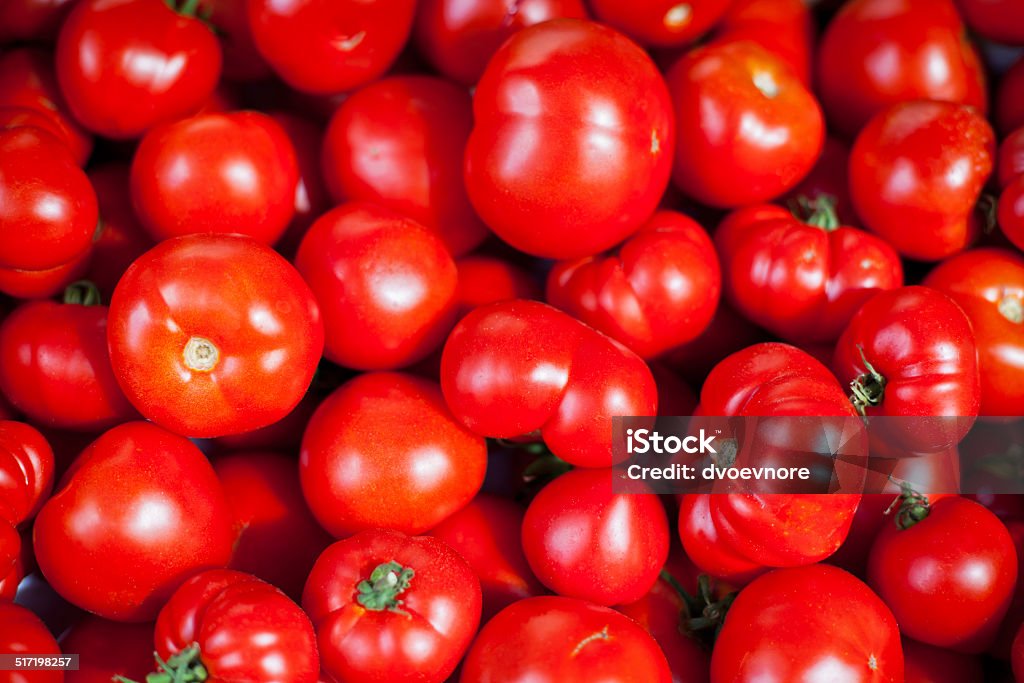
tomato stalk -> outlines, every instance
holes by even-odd
[[[800,220],[808,225],[819,228],[827,232],[831,232],[839,228],[840,224],[836,210],[836,200],[832,195],[822,194],[813,199],[804,196],[800,196],[790,202],[790,211]]]
[[[200,683],[208,679],[209,673],[200,660],[200,648],[196,643],[171,656],[165,662],[157,653],[153,653],[159,670],[146,676],[145,683]],[[131,679],[118,675],[112,678],[118,683],[138,683]]]
[[[909,485],[905,483],[901,485],[901,493],[890,505],[885,511],[886,515],[891,514],[894,508],[899,507],[894,521],[900,530],[907,529],[926,518],[931,510],[926,496],[916,491]]]
[[[883,399],[886,382],[885,378],[878,372],[866,358],[863,346],[857,345],[864,366],[867,371],[850,382],[851,395],[850,400],[860,415],[865,416],[867,407],[880,405]]]
[[[994,195],[988,192],[983,192],[976,203],[975,210],[981,214],[983,221],[982,230],[986,235],[991,234],[997,229],[998,223],[998,198]]]
[[[408,615],[401,607],[404,601],[398,598],[403,592],[409,588],[411,580],[415,575],[413,568],[405,567],[393,560],[379,565],[373,570],[368,580],[361,581],[357,586],[358,594],[356,598],[360,605],[372,611],[388,611],[404,615]]]
[[[736,596],[735,592],[729,593],[720,600],[716,599],[708,575],[702,573],[698,578],[698,596],[691,595],[668,570],[662,569],[659,577],[670,585],[683,601],[686,607],[681,615],[680,628],[685,634],[697,639],[709,646],[712,639],[718,635],[724,623],[725,616]],[[713,627],[713,636],[709,639],[703,637]]]
[[[102,304],[101,295],[97,286],[90,281],[85,280],[81,280],[72,283],[66,287],[63,296],[63,303],[67,304],[89,306],[96,306]]]

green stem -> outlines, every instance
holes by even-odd
[[[194,644],[171,656],[165,661],[155,652],[154,656],[158,670],[146,676],[145,683],[201,683],[209,679],[209,673],[200,660],[200,649],[198,644]],[[137,683],[137,681],[118,675],[112,678],[118,683]]]
[[[88,306],[99,306],[102,302],[101,296],[97,286],[89,280],[81,280],[72,283],[66,287],[63,296],[63,303],[68,304]]]
[[[883,400],[886,383],[885,379],[866,358],[862,345],[857,345],[863,364],[867,372],[863,373],[850,383],[851,394],[850,400],[860,415],[865,416],[867,407],[880,405]]]
[[[811,226],[819,228],[827,232],[832,232],[841,226],[836,211],[836,198],[826,194],[822,194],[812,199],[805,196],[798,196],[790,205],[790,210],[801,221]]]
[[[901,487],[901,493],[889,506],[884,513],[888,515],[898,506],[895,522],[898,528],[902,530],[907,529],[926,518],[930,512],[930,506],[926,496],[916,491],[908,484],[904,483]]]

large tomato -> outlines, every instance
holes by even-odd
[[[0,577],[3,593],[13,595],[18,582],[26,570],[23,556],[24,546],[17,527],[34,517],[48,497],[53,486],[54,476],[54,457],[49,443],[35,428],[25,423],[0,419]]]
[[[452,673],[476,632],[481,610],[480,584],[469,565],[445,543],[430,537],[409,537],[389,530],[369,530],[333,544],[321,555],[310,574],[303,596],[303,605],[316,627],[323,670],[338,683],[442,683]]]
[[[645,0],[641,3],[628,0],[593,0],[590,5],[597,19],[622,32],[642,45],[661,46],[683,45],[695,41],[715,25],[723,16],[733,0],[695,0],[681,4],[673,0]]]
[[[65,672],[65,683],[110,683],[114,676],[121,676],[130,680],[142,681],[154,666],[153,649],[153,623],[121,623],[89,615],[79,620],[61,635],[59,643],[64,652],[79,654],[78,669]]]
[[[10,602],[0,601],[0,653],[19,655],[61,655],[62,653],[55,639],[40,619],[28,609]],[[65,678],[63,670],[52,670],[16,671],[4,671],[4,683],[62,683]]]
[[[115,374],[126,395],[145,417],[181,434],[205,437],[244,432],[273,423],[290,412],[308,388],[323,349],[323,325],[314,296],[293,267],[271,249],[243,236],[192,235],[166,240],[139,258],[122,277],[112,297],[108,325],[108,343]]]
[[[522,29],[506,42],[492,58],[473,95],[475,125],[466,149],[465,179],[469,197],[482,219],[497,235],[517,249],[538,256],[562,258],[586,257],[613,246],[637,230],[655,209],[668,183],[674,139],[671,101],[660,74],[648,56],[630,40],[605,26],[579,19],[558,19]]]

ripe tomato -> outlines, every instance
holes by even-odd
[[[721,286],[721,275],[714,247],[706,232],[697,222],[682,214],[671,211],[659,211],[652,216],[639,231],[623,244],[616,256],[592,257],[557,263],[549,274],[547,284],[547,301],[620,342],[642,357],[650,358],[695,338],[708,327],[717,307]]]
[[[868,563],[868,582],[892,610],[904,635],[927,644],[964,652],[981,652],[990,644],[1009,605],[1017,579],[1017,558],[1013,540],[1001,521],[980,504],[958,496],[945,497],[930,505],[926,500],[904,493],[896,524],[885,525],[873,544]]]
[[[234,535],[230,509],[218,480],[203,454],[190,441],[149,423],[133,422],[110,429],[82,452],[65,478],[61,489],[42,507],[34,527],[34,546],[39,567],[53,588],[65,599],[100,616],[123,621],[142,621],[152,619],[183,578],[202,569],[225,566],[231,557]]]
[[[626,0],[594,0],[590,5],[596,19],[620,31],[642,45],[668,47],[690,43],[701,37],[721,19],[733,0],[696,0],[680,4],[674,0],[647,0],[639,3]]]
[[[1024,125],[1024,57],[1022,57],[1003,74],[996,96],[994,118],[1001,133],[1008,135],[1012,131]]]
[[[819,198],[810,217],[802,221],[786,210],[773,205],[756,205],[735,211],[726,218],[715,233],[715,241],[726,273],[725,292],[731,303],[749,319],[787,340],[805,343],[828,342],[836,339],[862,304],[876,292],[897,288],[903,284],[903,272],[899,256],[885,241],[865,232],[839,224],[830,203]]]
[[[467,312],[482,305],[515,299],[540,299],[540,289],[531,274],[506,260],[496,257],[474,254],[456,260],[458,279],[456,294],[456,306],[461,316]]]
[[[713,683],[756,680],[760,683],[787,683],[793,681],[827,680],[848,683],[902,683],[904,671],[899,632],[893,615],[882,601],[862,582],[840,569],[826,565],[775,570],[759,578],[742,590],[729,609],[712,654],[711,679]]]
[[[29,610],[11,602],[0,601],[0,652],[7,654],[52,655],[62,655],[61,651],[54,638],[40,619]],[[5,672],[5,681],[12,683],[62,683],[65,678],[63,670],[42,670]]]
[[[768,566],[747,557],[725,542],[711,513],[712,496],[704,494],[683,495],[679,505],[678,528],[680,539],[688,557],[701,571],[731,585],[742,586],[769,570]]]
[[[366,370],[391,369],[407,366],[423,358],[440,345],[454,321],[454,298],[458,273],[450,254],[438,236],[419,223],[373,204],[354,202],[337,207],[325,214],[312,225],[300,245],[295,264],[321,304],[326,328],[325,357],[344,366]]]
[[[1024,126],[1005,137],[1000,144],[998,151],[997,175],[998,187],[1007,188],[1018,176],[1024,175]]]
[[[529,254],[553,258],[579,258],[607,249],[635,232],[652,214],[667,184],[674,141],[671,101],[660,74],[647,54],[624,36],[602,25],[579,19],[558,19],[520,30],[494,54],[472,97],[476,123],[466,148],[465,180],[470,200],[484,222],[504,241]]]
[[[51,269],[39,270],[0,269],[0,291],[9,296],[22,299],[33,299],[48,298],[56,295],[85,274],[91,261],[91,251],[87,251],[71,261]]]
[[[463,178],[463,152],[473,124],[471,98],[466,90],[442,79],[426,76],[396,76],[375,82],[348,97],[335,112],[326,133],[323,150],[324,179],[334,199],[373,202],[407,216],[438,232],[453,255],[460,255],[476,247],[488,233],[469,203]]]
[[[850,155],[850,176],[851,198],[866,227],[880,235],[905,257],[936,262],[962,250],[975,240],[979,230],[981,216],[975,212],[976,203],[994,165],[994,133],[986,120],[972,108],[947,103],[919,101],[896,105],[877,115],[859,134]]]
[[[811,72],[815,38],[813,19],[808,6],[801,0],[730,0],[728,7],[715,29],[715,41],[720,42],[751,41],[772,53],[787,64],[795,75],[806,85],[810,85],[812,78]]]
[[[295,152],[285,131],[270,117],[258,112],[245,111],[225,114],[207,113],[153,128],[144,136],[135,153],[131,173],[131,194],[137,215],[150,234],[157,240],[194,233],[230,233],[243,234],[265,244],[273,244],[283,233],[293,216],[298,171]]]
[[[655,640],[634,621],[613,610],[573,598],[548,596],[524,599],[506,608],[484,626],[465,659],[461,682],[507,683],[528,680],[532,683],[588,683],[599,680],[603,683],[670,683],[672,679],[667,663]]]
[[[90,130],[110,138],[136,138],[156,124],[173,121],[196,112],[212,94],[220,76],[222,57],[214,33],[195,17],[186,14],[187,2],[181,7],[156,0],[84,0],[75,5],[62,27],[56,47],[56,73],[61,89],[76,120]]]
[[[1007,45],[1024,45],[1024,5],[1017,0],[955,0],[967,26],[974,32],[987,40]]]
[[[676,142],[673,180],[680,190],[697,200],[714,206],[731,207],[769,200],[789,190],[810,171],[821,152],[824,141],[824,125],[821,111],[812,94],[782,60],[752,42],[741,41],[710,45],[690,52],[672,67],[666,77],[676,110]]]
[[[936,100],[973,106],[983,115],[987,106],[987,92],[981,60],[969,40],[952,0],[850,0],[828,25],[823,36],[817,62],[817,80],[822,103],[830,123],[839,133],[852,138],[872,117],[896,103],[914,100]]]
[[[905,668],[904,683],[981,683],[985,680],[981,660],[977,657],[963,654],[923,644],[905,637],[902,641]]]
[[[207,437],[247,431],[276,422],[291,411],[309,386],[323,347],[323,325],[314,296],[294,268],[269,248],[244,237],[219,235],[191,235],[163,241],[138,259],[120,279],[111,301],[107,337],[115,374],[126,395],[144,416],[182,435]]]
[[[17,526],[33,518],[49,496],[54,483],[54,457],[50,446],[45,438],[33,427],[25,423],[0,419],[0,503],[0,578],[2,585],[0,591],[12,598],[18,583],[30,567],[26,567],[25,548]]]
[[[157,619],[154,636],[157,654],[167,662],[172,676],[182,671],[192,673],[205,672],[211,681],[287,681],[295,683],[314,683],[320,670],[315,635],[308,616],[279,589],[253,576],[232,570],[213,569],[194,576],[176,590],[161,610]]]
[[[109,300],[118,281],[131,263],[154,245],[153,241],[140,225],[131,204],[129,185],[129,165],[115,162],[93,167],[89,170],[88,175],[95,191],[99,207],[100,221],[98,232],[91,250],[87,279],[98,287],[103,297]]]
[[[411,537],[389,530],[370,530],[337,542],[324,551],[311,571],[303,597],[303,606],[316,627],[323,670],[339,683],[441,683],[452,673],[476,632],[481,610],[480,584],[469,565],[445,543],[430,537]]]
[[[20,127],[0,131],[0,268],[39,271],[57,267],[79,257],[89,248],[96,228],[98,213],[95,194],[87,178],[61,141],[44,131],[34,127]]]
[[[303,236],[313,222],[331,207],[332,203],[322,177],[321,166],[321,153],[323,132],[320,126],[312,120],[289,113],[275,112],[270,115],[281,127],[289,137],[296,156],[298,172],[298,181],[295,188],[294,216],[284,235],[276,244],[275,248],[287,258],[292,259]]]
[[[397,57],[410,33],[415,7],[414,0],[379,0],[369,3],[358,0],[247,0],[249,23],[257,49],[270,66],[288,85],[300,91],[317,94],[333,94],[353,89],[380,77]]]
[[[441,382],[446,402],[456,418],[476,433],[486,437],[511,438],[527,435],[541,437],[554,454],[572,464],[583,467],[609,467],[612,463],[611,424],[613,415],[654,416],[657,410],[656,386],[647,364],[627,349],[558,310],[537,302],[517,300],[483,306],[469,313],[450,333],[442,354]]]
[[[116,622],[89,615],[72,625],[60,638],[59,644],[65,653],[79,654],[78,670],[64,672],[65,683],[110,683],[114,676],[121,676],[131,680],[142,681],[154,666],[153,649],[153,625],[149,623],[140,624]]]

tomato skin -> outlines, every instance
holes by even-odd
[[[428,76],[397,76],[374,82],[348,97],[333,115],[325,136],[323,155],[324,179],[335,201],[364,201],[373,202],[407,216],[437,232],[453,255],[460,255],[473,249],[486,237],[487,231],[469,203],[462,175],[464,147],[473,125],[471,97],[465,89],[442,79]]]
[[[332,203],[322,177],[321,164],[321,155],[323,132],[320,125],[312,120],[286,112],[272,112],[271,116],[285,132],[291,141],[296,157],[298,172],[298,181],[295,188],[294,215],[284,235],[276,244],[275,248],[290,260],[294,257],[303,236],[313,222],[331,207]]]
[[[79,653],[79,669],[65,672],[65,683],[109,683],[116,674],[134,680],[142,680],[154,668],[153,647],[153,625],[149,623],[140,624],[116,622],[89,615],[72,625],[60,638],[60,646],[65,653]]]
[[[1000,144],[998,151],[997,178],[998,186],[1003,189],[1011,185],[1017,177],[1024,174],[1024,126],[1007,135]]]
[[[136,138],[156,124],[175,120],[196,112],[213,92],[221,72],[221,53],[214,34],[197,19],[179,15],[159,0],[85,0],[76,4],[63,25],[56,45],[56,72],[61,89],[76,120],[93,132],[115,139]]]
[[[353,89],[379,78],[397,57],[410,33],[415,7],[414,0],[386,0],[370,3],[353,0],[288,0],[281,2],[266,0],[248,0],[247,7],[252,36],[259,52],[275,72],[293,89],[314,94],[333,94]]]
[[[476,633],[481,609],[480,585],[470,566],[445,543],[430,537],[410,537],[390,530],[369,530],[333,544],[321,555],[310,574],[303,597],[303,606],[316,627],[323,670],[339,683],[373,683],[394,682],[441,683],[452,673]],[[390,561],[414,572],[407,588],[396,598],[402,601],[397,611],[367,608],[357,598],[357,584],[368,580],[375,568]]]
[[[61,651],[56,641],[39,618],[29,610],[12,602],[0,601],[0,652],[15,654],[44,655],[62,655]],[[12,683],[61,683],[66,678],[62,670],[34,670],[30,674],[20,670],[5,674],[5,681]]]
[[[905,638],[901,641],[904,655],[905,671],[904,683],[980,683],[985,680],[981,662],[979,658],[927,645]]]
[[[252,110],[225,114],[206,113],[150,129],[139,144],[132,163],[131,190],[134,208],[141,222],[155,240],[196,233],[228,233],[243,234],[268,245],[279,239],[293,217],[298,171],[295,152],[285,131],[269,116]]]
[[[948,103],[919,101],[896,105],[878,114],[859,134],[850,154],[850,184],[852,201],[865,226],[887,240],[901,255],[920,260],[937,261],[963,250],[977,237],[980,225],[975,206],[994,165],[995,135],[986,120],[971,108]]]
[[[716,310],[721,288],[721,273],[713,245],[705,230],[695,221],[680,213],[660,210],[654,214],[637,233],[624,243],[616,256],[599,256],[557,263],[548,275],[546,298],[549,303],[622,343],[643,358],[651,358],[671,348],[692,340],[707,328]]]
[[[211,681],[293,681],[297,683],[315,683],[319,670],[316,637],[308,616],[279,589],[251,575],[229,569],[212,569],[192,577],[177,589],[161,610],[156,622],[154,637],[157,652],[164,660],[194,644],[199,646],[199,659],[209,673]]]
[[[1015,178],[1003,191],[1000,197],[998,207],[998,222],[1004,235],[1020,250],[1024,244],[1024,174]]]
[[[813,18],[807,5],[801,0],[731,0],[715,31],[715,40],[719,42],[752,41],[784,61],[803,83],[811,85],[815,38]]]
[[[1024,5],[1014,0],[956,0],[956,4],[967,26],[974,32],[991,41],[1006,45],[1024,45]]]
[[[540,288],[530,273],[501,258],[478,254],[472,254],[458,259],[456,263],[458,278],[456,297],[460,318],[465,313],[480,306],[515,299],[540,299]]]
[[[786,195],[785,205],[789,206],[794,201],[799,204],[802,200],[817,200],[826,195],[833,203],[835,212],[842,225],[860,226],[860,220],[853,209],[850,198],[848,174],[849,145],[835,137],[827,135],[821,155],[809,174]]]
[[[1005,135],[1024,125],[1024,56],[1003,74],[996,94],[994,118],[1000,132]]]
[[[69,0],[21,0],[4,3],[0,8],[0,43],[49,41],[55,37],[63,20],[74,3]]]
[[[1017,577],[1017,557],[1013,541],[1002,522],[979,503],[952,495],[932,503],[926,518],[903,530],[893,523],[884,526],[875,541],[869,557],[867,581],[892,610],[904,635],[924,643],[968,653],[981,652],[990,644],[1010,603]]]
[[[39,270],[0,269],[0,292],[19,299],[33,299],[48,298],[56,295],[85,274],[91,261],[91,252],[88,251],[71,261],[51,269]]]
[[[620,31],[642,45],[668,47],[690,43],[712,28],[728,10],[732,0],[697,0],[686,5],[687,9],[680,12],[673,0],[646,0],[640,3],[621,0],[595,0],[590,4],[596,19]]]
[[[822,103],[829,121],[837,132],[851,138],[874,116],[896,103],[914,100],[935,100],[973,106],[983,115],[987,107],[987,90],[981,60],[966,36],[964,28],[952,0],[854,0],[846,3],[829,25],[822,38],[817,63],[817,80]]]
[[[669,683],[672,679],[665,658],[654,639],[632,620],[610,609],[581,600],[557,596],[526,598],[506,608],[484,626],[465,659],[461,679],[462,683],[509,683],[526,680],[536,683],[581,683],[598,680],[609,683]]]
[[[313,224],[300,244],[295,264],[321,304],[326,328],[325,356],[336,363],[360,370],[384,370],[407,366],[423,358],[440,345],[454,321],[454,299],[457,282],[457,270],[450,254],[439,237],[431,230],[390,210],[369,203],[351,202],[332,209]]]
[[[412,535],[427,531],[470,501],[482,485],[487,461],[486,443],[455,420],[446,406],[438,386],[433,382],[397,373],[367,373],[350,380],[324,400],[311,419],[303,437],[299,469],[304,495],[315,517],[336,539],[368,529],[384,527]]]
[[[637,230],[653,212],[667,185],[674,142],[672,106],[666,86],[652,61],[640,48],[616,31],[586,20],[561,18],[523,29],[503,44],[490,61],[473,96],[475,123],[465,152],[465,180],[469,198],[480,217],[502,239],[519,250],[537,256],[562,259],[589,256],[615,245]],[[638,101],[636,92],[646,93]]]
[[[0,246],[0,268],[38,271],[57,267],[82,255],[90,247],[98,216],[95,194],[88,180],[60,140],[34,126],[0,130]]]
[[[223,75],[226,80],[246,82],[258,81],[272,75],[271,69],[257,50],[250,25],[247,0],[202,0],[200,7],[209,13],[209,22],[215,27],[223,58]]]
[[[678,528],[680,539],[687,555],[700,570],[731,585],[742,586],[769,570],[767,566],[746,557],[724,540],[711,513],[711,496],[704,494],[683,495],[679,505]]]
[[[25,423],[9,420],[0,420],[0,595],[12,599],[23,576],[31,570],[30,543],[24,542],[18,531],[18,526],[34,517],[49,496],[54,484],[54,457],[49,443],[35,428]]]
[[[90,168],[88,175],[95,191],[99,207],[100,221],[99,231],[92,247],[86,279],[96,285],[107,302],[120,278],[133,261],[154,245],[153,241],[139,223],[131,203],[129,187],[130,168],[127,164],[112,162]]]
[[[111,300],[108,327],[108,343],[115,374],[126,396],[144,416],[182,435],[207,437],[244,432],[273,423],[288,414],[306,392],[322,353],[323,324],[312,292],[291,265],[267,247],[242,236],[192,235],[165,240],[142,256],[124,273]],[[211,344],[217,352],[207,356]]]
[[[121,621],[152,620],[183,577],[206,568],[226,566],[231,556],[234,537],[230,509],[212,468],[198,448],[184,438],[149,423],[133,421],[107,431],[83,451],[63,481],[63,487],[42,507],[34,527],[34,546],[39,567],[51,585],[65,599],[100,616]],[[93,522],[86,526],[74,522],[86,513]]]
[[[848,682],[899,683],[903,681],[904,665],[896,622],[886,605],[862,582],[840,569],[826,565],[775,570],[755,580],[741,592],[730,607],[712,654],[711,683],[742,682],[775,683],[813,679],[823,671],[831,672],[833,679]]]

